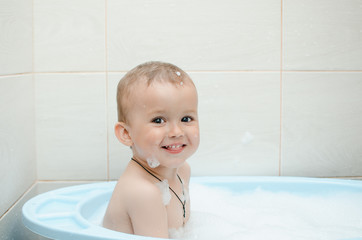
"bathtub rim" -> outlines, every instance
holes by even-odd
[[[31,217],[27,208],[31,205],[36,206],[37,202],[42,201],[50,195],[56,195],[65,191],[96,187],[100,187],[109,186],[102,192],[112,191],[117,181],[104,181],[106,182],[89,183],[56,189],[51,191],[40,194],[32,198],[25,203],[22,209],[22,215],[23,223],[27,228],[36,233],[43,236],[54,239],[76,238],[80,240],[85,239],[98,239],[111,240],[115,239],[154,240],[161,240],[161,238],[157,238],[134,235],[114,231],[86,222],[84,218],[79,213],[79,208],[81,208],[83,203],[77,205],[77,213],[75,213],[75,218],[87,226],[86,227],[84,232],[71,232],[47,225]],[[286,183],[293,184],[297,183],[318,184],[334,186],[348,186],[362,191],[362,181],[347,179],[300,177],[276,176],[198,176],[196,177],[191,177],[191,181],[190,184],[203,184],[207,183],[207,185],[227,183],[229,182],[238,183],[263,183],[267,182],[271,184],[281,183]]]

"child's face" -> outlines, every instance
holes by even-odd
[[[199,129],[197,109],[198,100],[195,87],[190,83],[184,84],[177,87],[170,83],[156,83],[149,86],[142,84],[133,92],[131,97],[133,98],[128,117],[128,131],[133,142],[132,146],[134,157],[144,160],[152,160],[160,163],[161,166],[173,168],[180,166],[183,162],[195,152],[199,144]]]

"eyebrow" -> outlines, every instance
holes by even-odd
[[[161,115],[165,114],[165,111],[163,110],[156,110],[152,111],[148,111],[147,113],[153,115]],[[197,114],[198,111],[196,110],[188,110],[183,112],[185,113],[183,114]]]
[[[161,115],[165,113],[165,111],[163,110],[159,110],[155,109],[157,110],[147,111],[148,114],[156,115],[160,114]]]
[[[187,113],[197,114],[199,112],[196,110],[197,111],[193,110],[189,110],[184,112]]]

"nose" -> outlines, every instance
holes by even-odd
[[[169,134],[168,134],[170,138],[175,138],[183,136],[184,134],[183,127],[182,129],[181,123],[172,123],[174,124],[170,124],[169,130]]]

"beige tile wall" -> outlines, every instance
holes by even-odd
[[[32,0],[19,0],[7,1],[1,0],[0,5],[0,114],[0,218],[13,204],[35,182],[36,178],[35,137],[35,115],[34,92],[34,84],[32,72]]]
[[[127,70],[142,62],[157,59],[172,62],[188,70],[219,71],[236,70],[280,70],[280,29],[281,8],[279,0],[263,1],[230,0],[226,2],[220,1],[175,1],[159,0],[150,2],[143,0],[124,1],[108,0],[107,24],[108,28],[107,34],[109,62],[108,63],[108,70],[113,71]]]
[[[28,113],[35,118],[35,128],[26,131],[35,135],[25,148],[36,149],[38,180],[88,180],[117,179],[130,156],[130,150],[120,145],[113,135],[113,126],[116,120],[115,89],[117,82],[130,67],[149,60],[169,61],[188,71],[197,85],[200,98],[201,144],[198,152],[189,160],[195,175],[284,175],[307,176],[362,176],[362,96],[362,0],[341,1],[337,0],[306,1],[288,0],[266,0],[248,1],[244,0],[214,1],[139,0],[131,1],[105,0],[19,0],[13,1],[1,0],[0,25],[9,33],[0,37],[1,80],[7,90],[12,79],[10,74],[29,73],[18,77],[31,81],[33,72],[35,83],[35,100],[27,99],[21,104],[35,106],[35,111]],[[8,167],[2,156],[0,168],[9,171],[17,167]],[[26,156],[33,160],[34,154],[30,151]],[[11,98],[1,96],[7,102]],[[1,125],[0,131],[7,128]]]
[[[87,73],[81,74],[75,73],[63,74],[35,74],[36,88],[36,130],[38,179],[67,180],[75,179],[80,180],[101,180],[107,178],[107,163],[106,159],[107,153],[106,114],[106,100],[105,75],[101,73]]]
[[[199,107],[201,135],[202,139],[198,153],[190,161],[195,175],[278,175],[279,167],[280,102],[279,73],[271,72],[240,72],[204,73],[191,73],[199,92]]]
[[[282,94],[282,126],[281,163],[280,167],[282,175],[309,176],[361,176],[362,172],[362,46],[362,0],[340,1],[336,0],[310,1],[284,0],[283,5],[283,53]]]
[[[283,0],[283,13],[284,39],[283,43],[284,51],[284,61],[283,70],[318,70],[322,71],[329,70],[361,70],[362,66],[362,25],[361,21],[362,17],[362,0],[350,0],[346,1],[334,0],[321,0],[317,1],[309,0]]]
[[[105,71],[105,53],[106,49],[105,40],[105,0],[64,0],[60,1],[54,0],[34,0],[34,66],[35,72],[92,72]]]
[[[292,72],[283,73],[283,106],[282,163],[281,167],[283,175],[302,176],[361,176],[362,168],[362,72],[316,72],[312,73]]]
[[[1,31],[0,38],[0,75],[18,74],[21,73],[31,73],[33,65],[32,64],[33,51],[32,47],[33,43],[32,38],[32,0],[15,0],[11,1],[7,0],[0,0],[0,27]]]

